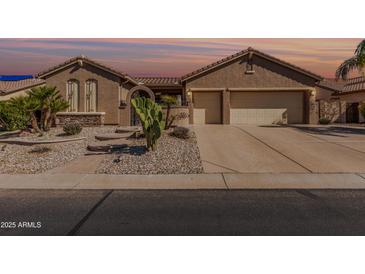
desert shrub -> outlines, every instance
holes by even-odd
[[[77,121],[73,121],[71,122],[67,122],[63,127],[63,131],[68,135],[74,135],[78,134],[82,131],[82,127],[80,123]]]
[[[20,105],[12,105],[7,101],[2,101],[4,102],[0,102],[0,123],[2,128],[9,131],[17,130],[26,128],[29,121],[29,115],[24,111]]]
[[[192,134],[191,130],[189,128],[178,126],[179,127],[175,127],[171,133],[172,136],[183,139],[187,139],[191,138]]]
[[[330,119],[326,117],[323,117],[319,119],[319,123],[323,125],[326,125],[330,123],[332,121]]]

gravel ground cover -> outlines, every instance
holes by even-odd
[[[199,152],[194,133],[190,139],[181,139],[171,136],[169,132],[164,132],[158,144],[158,149],[154,152],[145,150],[145,138],[140,138],[133,140],[131,146],[126,150],[113,152],[112,154],[106,154],[99,168],[96,173],[121,174],[183,174],[202,173],[203,171]],[[85,140],[66,143],[27,146],[4,144],[0,144],[0,173],[15,174],[30,174],[41,173],[56,167],[62,166],[68,162],[78,158],[87,152],[86,148],[88,144],[97,142],[94,135],[101,134],[114,133],[117,126],[106,126],[102,127],[85,127],[80,134],[71,137],[86,137]],[[70,136],[64,136],[62,128],[52,128],[50,132],[41,137],[34,135],[29,135],[21,138],[29,140],[41,140],[65,138],[70,138]]]
[[[85,127],[79,135],[71,136],[72,137],[86,137],[86,140],[67,143],[28,146],[4,144],[0,144],[0,173],[15,174],[15,173],[24,174],[40,173],[53,168],[60,166],[85,154],[87,145],[88,143],[95,142],[94,136],[97,134],[114,132],[116,128],[115,126],[105,126],[103,127]],[[36,135],[30,135],[22,138],[29,140],[38,140],[66,138],[70,138],[70,136],[64,136],[62,128],[52,128],[50,132],[41,137],[37,137]]]
[[[164,132],[161,138],[159,139],[156,151],[145,151],[145,138],[140,138],[135,140],[128,150],[122,152],[118,152],[108,155],[101,164],[96,173],[121,174],[185,174],[202,173],[203,171],[199,151],[194,132],[191,139],[180,139],[169,135],[169,132]]]

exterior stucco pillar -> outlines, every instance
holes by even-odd
[[[186,98],[188,106],[189,112],[189,124],[194,124],[194,110],[193,99],[192,101],[193,96],[192,92],[189,90],[187,90],[186,93]]]
[[[228,89],[224,89],[222,92],[222,123],[225,124],[230,124],[230,92]]]
[[[308,106],[307,108],[309,113],[308,114],[308,123],[311,124],[318,124],[319,116],[318,109],[318,105],[315,99],[316,97],[316,90],[314,89],[307,91],[306,94],[307,99],[306,99]]]

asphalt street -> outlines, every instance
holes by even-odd
[[[365,190],[204,190],[49,190],[0,190],[0,235],[365,235]]]

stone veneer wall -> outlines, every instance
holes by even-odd
[[[56,126],[63,126],[65,123],[70,122],[77,121],[83,126],[100,126],[104,125],[104,120],[105,114],[104,112],[86,113],[76,112],[78,113],[63,112],[61,113],[57,113],[55,122]]]
[[[331,119],[332,122],[343,123],[347,122],[346,121],[346,103],[345,101],[335,100],[320,100],[319,102],[318,100],[319,114],[320,118],[324,118],[325,117]]]
[[[170,117],[172,117],[174,115],[179,115],[179,117],[177,117],[172,125],[175,126],[187,126],[189,123],[189,108],[186,106],[174,106],[176,107],[171,107],[170,113]],[[166,115],[167,108],[165,107],[163,107],[163,113]]]

